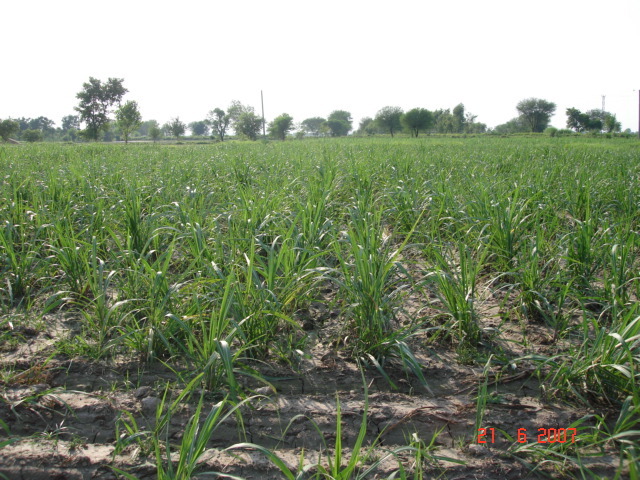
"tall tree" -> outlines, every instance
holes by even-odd
[[[393,106],[386,106],[379,110],[376,115],[375,120],[376,123],[381,129],[390,133],[391,137],[393,137],[395,132],[401,129],[401,124],[400,120],[403,114],[403,110],[399,107]]]
[[[286,139],[286,135],[292,130],[293,126],[293,119],[288,113],[284,113],[274,119],[269,125],[269,131],[270,135],[274,137],[283,141]]]
[[[194,136],[204,136],[208,135],[209,131],[209,126],[207,121],[194,121],[189,124],[189,128]]]
[[[464,130],[466,121],[465,114],[465,106],[461,103],[454,107],[452,113],[453,119],[453,131],[457,133],[462,133]]]
[[[152,125],[148,128],[148,134],[152,139],[154,143],[161,137],[162,133],[162,131],[156,121],[156,124]]]
[[[603,127],[603,123],[599,116],[600,115],[593,116],[588,113],[590,112],[584,113],[576,108],[569,108],[566,110],[567,120],[567,127],[576,131],[577,132],[600,131]]]
[[[151,120],[147,120],[143,122],[142,123],[138,129],[139,134],[142,136],[148,136],[150,133],[150,128],[155,127],[159,128],[160,126],[157,120]]]
[[[114,104],[119,104],[123,96],[128,91],[123,85],[123,79],[113,78],[109,78],[104,84],[98,79],[90,77],[89,82],[83,84],[83,90],[75,96],[80,100],[79,105],[75,109],[80,115],[81,120],[86,124],[85,134],[88,139],[97,140],[102,129],[103,131],[109,120],[110,110]]]
[[[116,121],[117,125],[125,139],[125,144],[128,143],[131,133],[139,128],[142,123],[142,118],[137,102],[130,100],[118,108],[116,112]]]
[[[235,133],[255,141],[258,137],[262,128],[262,118],[254,113],[252,108],[251,111],[242,112],[234,124]]]
[[[422,108],[415,108],[405,113],[401,118],[401,122],[410,132],[412,137],[418,137],[420,131],[428,130],[433,125],[434,121],[433,115],[429,110]]]
[[[455,130],[455,123],[453,115],[451,113],[450,109],[442,110],[444,109],[438,109],[433,112],[434,121],[436,133],[453,133]]]
[[[63,117],[61,121],[62,131],[66,132],[72,129],[77,130],[80,128],[80,120],[79,116],[75,115],[68,115]]]
[[[556,107],[555,103],[543,99],[533,98],[528,98],[521,101],[517,104],[516,108],[523,120],[528,125],[531,132],[541,132],[546,129],[550,121],[551,116],[554,114]]]
[[[179,140],[180,136],[184,134],[186,130],[186,124],[180,120],[179,117],[174,117],[176,118],[171,119],[168,125],[170,131],[172,135],[176,137],[176,140]]]
[[[326,119],[321,117],[312,117],[306,119],[301,122],[301,127],[305,134],[313,136],[320,136],[322,132]]]
[[[214,110],[210,111],[208,115],[207,120],[210,125],[212,129],[212,133],[216,134],[221,142],[223,142],[228,128],[230,123],[231,119],[230,115],[225,113],[225,111],[219,108],[215,108]]]
[[[372,117],[364,117],[359,121],[359,126],[356,133],[360,135],[373,135],[377,133],[378,129],[374,120]]]
[[[608,113],[605,117],[604,124],[604,128],[606,132],[610,133],[617,132],[621,132],[621,123],[617,120],[616,115]]]
[[[342,110],[335,110],[328,116],[327,121],[325,125],[329,130],[332,136],[336,137],[348,135],[352,128],[352,118],[350,112]]]

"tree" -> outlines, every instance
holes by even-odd
[[[218,108],[213,109],[215,110],[210,111],[208,115],[207,120],[212,129],[212,133],[216,134],[221,142],[223,142],[225,135],[230,123],[231,119],[230,115],[225,114],[224,110]]]
[[[403,114],[403,110],[400,107],[388,106],[379,110],[376,115],[375,120],[376,123],[381,129],[390,133],[391,137],[393,137],[395,132],[401,129],[401,124],[400,120]]]
[[[375,134],[379,132],[378,126],[372,117],[364,117],[359,121],[359,126],[355,133],[359,135],[366,135],[370,136]]]
[[[603,127],[603,122],[601,118],[601,111],[592,111],[584,113],[575,108],[569,108],[566,110],[567,120],[567,128],[573,129],[577,132],[601,131]]]
[[[607,133],[620,132],[621,130],[621,123],[617,120],[616,115],[612,114],[608,114],[605,116],[604,125],[605,130]]]
[[[241,113],[234,125],[234,128],[237,134],[248,138],[255,141],[258,137],[262,128],[263,122],[262,118],[254,113],[252,107],[251,110]]]
[[[72,129],[77,130],[80,128],[80,120],[79,116],[73,115],[68,115],[63,117],[61,121],[62,129],[64,133]]]
[[[454,118],[449,109],[444,110],[442,109],[438,109],[433,112],[434,121],[435,129],[437,133],[453,133],[455,126],[455,122]]]
[[[141,122],[143,123],[139,126],[138,131],[141,136],[149,136],[150,134],[150,130],[153,126],[159,129],[160,126],[157,120],[148,120],[143,122]]]
[[[529,127],[524,121],[522,117],[516,117],[503,124],[498,125],[493,129],[493,133],[498,134],[504,135],[516,133],[523,133],[529,131]]]
[[[241,114],[249,111],[253,112],[253,108],[245,106],[237,100],[233,100],[227,110],[227,114],[232,124],[236,123],[240,119]]]
[[[130,100],[116,110],[116,121],[117,125],[125,139],[125,143],[127,143],[132,132],[139,128],[142,123],[142,118],[137,102]]]
[[[620,122],[617,122],[616,116],[608,112],[601,109],[593,109],[586,112],[587,115],[592,119],[593,125],[596,125],[596,119],[600,122],[599,128],[593,128],[592,130],[606,131],[607,133],[618,132],[621,130],[621,126]]]
[[[80,115],[81,121],[86,123],[85,135],[88,139],[97,140],[101,130],[103,130],[109,121],[109,115],[111,107],[115,104],[119,104],[123,96],[128,90],[122,86],[124,79],[110,78],[104,84],[98,79],[90,77],[89,82],[83,84],[83,90],[75,96],[80,100],[79,105],[75,109]]]
[[[253,107],[244,105],[235,99],[228,108],[227,113],[231,124],[236,133],[236,134],[255,140],[258,136],[263,126],[263,121],[262,117],[256,115]]]
[[[148,130],[148,134],[152,139],[154,143],[161,137],[162,133],[162,132],[156,121],[156,125],[151,125]]]
[[[185,133],[186,129],[186,125],[181,121],[180,122],[179,116],[175,118],[171,119],[168,125],[171,134],[176,137],[176,140],[179,140],[179,137]]]
[[[22,131],[22,136],[21,138],[25,141],[32,143],[35,142],[39,142],[43,140],[43,134],[41,130],[35,129],[28,129],[23,132]]]
[[[209,131],[209,127],[208,122],[203,120],[204,121],[194,121],[189,124],[189,128],[191,131],[192,135],[199,136],[204,136],[208,135]]]
[[[319,117],[312,117],[306,119],[301,122],[301,127],[305,134],[312,136],[320,136],[323,130],[323,126],[326,122],[326,119]]]
[[[429,110],[422,108],[415,108],[405,113],[401,118],[401,122],[405,127],[406,129],[410,131],[412,137],[418,137],[420,131],[428,130],[433,125],[434,121],[433,115]]]
[[[452,124],[453,131],[457,133],[461,133],[464,131],[466,122],[465,109],[464,104],[460,103],[453,109],[452,114],[453,126]]]
[[[284,141],[286,137],[287,133],[291,131],[293,127],[293,119],[288,113],[284,113],[274,119],[269,125],[269,131],[270,135],[274,137]]]
[[[342,110],[334,110],[329,116],[325,124],[333,137],[348,135],[352,128],[352,118],[350,112]]]
[[[0,124],[0,137],[5,142],[9,140],[9,138],[20,130],[20,125],[17,121],[9,119],[4,119]]]
[[[516,108],[520,115],[528,126],[531,132],[543,132],[547,127],[550,121],[551,116],[554,114],[556,107],[555,103],[547,101],[543,99],[529,98],[521,101],[517,104]]]

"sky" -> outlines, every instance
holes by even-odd
[[[0,76],[0,119],[45,116],[59,124],[62,117],[74,113],[83,83],[94,77],[105,81],[111,77],[122,78],[128,91],[123,100],[137,100],[144,120],[157,119],[161,124],[176,116],[186,123],[205,119],[210,109],[227,108],[233,99],[260,110],[261,90],[267,122],[282,113],[290,113],[296,123],[313,116],[326,117],[334,110],[346,110],[352,113],[355,129],[359,121],[386,106],[435,109],[452,108],[460,103],[490,128],[518,116],[515,107],[520,100],[531,97],[547,99],[558,106],[551,125],[566,128],[566,108],[600,109],[605,95],[605,109],[617,115],[623,129],[638,130],[640,67],[636,51],[640,38],[640,0],[483,0],[393,0],[322,0],[219,1],[185,0],[178,2],[135,0],[88,1],[64,0],[5,1],[0,14],[5,49]]]

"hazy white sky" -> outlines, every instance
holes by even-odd
[[[491,127],[517,116],[515,105],[523,98],[540,97],[558,104],[552,125],[565,128],[567,106],[585,110],[602,107],[602,95],[606,95],[606,109],[616,114],[624,128],[638,129],[638,90],[640,86],[640,64],[636,52],[640,39],[640,0],[539,0],[535,1],[501,0],[397,0],[393,1],[329,0],[311,2],[302,0],[180,1],[113,0],[106,3],[86,0],[35,0],[5,2],[0,13],[5,50],[0,77],[0,118],[48,116],[59,126],[61,117],[73,113],[77,94],[90,76],[105,80],[109,77],[124,78],[128,99],[138,101],[144,119],[155,119],[162,123],[177,115],[185,122],[204,119],[213,107],[226,108],[234,98],[260,111],[260,90],[264,90],[265,116],[269,120],[286,111],[298,122],[313,116],[326,116],[334,109],[350,110],[356,123],[364,116],[373,116],[384,106],[439,108],[452,108],[459,103]]]

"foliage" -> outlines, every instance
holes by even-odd
[[[111,107],[115,104],[119,104],[123,96],[127,93],[127,89],[123,85],[123,79],[113,78],[109,78],[104,84],[98,79],[90,77],[89,82],[83,83],[83,90],[76,95],[79,100],[79,104],[75,109],[80,115],[80,120],[86,124],[85,135],[88,139],[97,140],[101,131],[107,126]]]
[[[326,119],[321,117],[313,117],[305,119],[301,123],[301,127],[305,134],[311,136],[321,136],[324,132],[324,126],[326,122]]]
[[[352,127],[352,118],[350,113],[346,111],[342,110],[335,110],[328,116],[327,120],[326,125],[332,137],[345,136],[351,131]]]
[[[284,113],[274,119],[269,125],[268,129],[271,136],[284,141],[288,133],[292,130],[293,126],[293,118],[289,115]]]
[[[604,119],[604,128],[607,133],[615,133],[621,131],[621,123],[617,120],[616,115],[608,113]]]
[[[254,113],[252,109],[240,114],[237,120],[234,124],[234,128],[237,134],[245,137],[251,140],[256,140],[260,134],[263,124],[263,118]]]
[[[405,113],[401,118],[401,121],[407,130],[409,130],[412,136],[417,138],[420,131],[426,131],[430,129],[435,121],[433,115],[429,110],[422,108],[414,108]]]
[[[21,138],[25,141],[30,142],[38,142],[43,140],[43,135],[41,131],[39,130],[25,130],[22,134]]]
[[[139,128],[142,123],[142,118],[137,102],[130,100],[116,110],[116,121],[117,125],[125,139],[125,143],[128,143],[131,133]]]
[[[548,125],[551,117],[554,114],[556,107],[555,103],[542,99],[534,98],[527,98],[519,102],[516,107],[523,121],[529,127],[529,131],[534,132],[543,132]]]
[[[19,123],[10,119],[6,119],[0,122],[0,136],[5,142],[8,141],[11,136],[19,131],[20,127]]]
[[[381,129],[390,133],[391,137],[393,137],[395,132],[401,129],[401,124],[400,120],[403,114],[403,110],[399,107],[387,106],[379,110],[376,115],[375,120],[376,123]]]
[[[619,132],[621,128],[620,124],[617,120],[615,115],[601,110],[590,110],[584,113],[574,107],[566,109],[567,121],[567,128],[568,128],[580,133],[585,132],[597,132],[604,130],[609,133]]]
[[[412,388],[423,369],[411,348],[432,349],[436,355],[458,347],[458,359],[489,367],[480,379],[476,410],[479,425],[505,372],[529,374],[532,363],[545,393],[584,403],[607,418],[591,420],[588,429],[598,439],[554,446],[514,444],[509,454],[591,456],[589,445],[603,448],[602,453],[635,465],[640,394],[640,342],[638,257],[640,153],[634,140],[579,135],[552,137],[540,135],[517,138],[348,138],[262,144],[243,142],[193,146],[36,144],[0,149],[0,218],[0,310],[0,342],[15,329],[6,325],[23,315],[39,319],[62,307],[78,321],[73,343],[84,355],[147,362],[160,361],[226,402],[247,397],[247,389],[265,382],[257,373],[263,362],[290,362],[293,369],[321,336],[323,348],[352,361],[363,359],[396,384],[404,380],[390,374],[389,364],[403,366]],[[203,406],[183,430],[187,439],[164,441],[165,414],[158,415],[157,462],[164,473],[177,471],[181,456],[195,466],[208,429],[203,422],[209,410]],[[355,453],[357,467],[346,473],[352,459],[339,451],[338,435],[314,462],[317,473],[363,475],[377,460],[380,449]],[[308,332],[302,330],[305,314],[318,301],[330,304],[330,314]],[[276,464],[275,450],[260,445],[267,456]],[[504,339],[512,340],[518,334],[517,348],[505,348]],[[528,342],[544,335],[544,349]],[[620,479],[631,469],[623,464]]]
[[[301,127],[305,134],[314,137],[318,137],[324,133],[324,125],[327,120],[321,117],[313,117],[309,118],[305,118],[300,124],[300,128]]]
[[[61,127],[63,133],[71,134],[73,131],[73,137],[75,137],[75,133],[80,129],[80,117],[76,115],[68,115],[63,117],[61,121]]]
[[[147,120],[142,122],[137,131],[140,135],[141,136],[146,136],[150,135],[150,130],[153,126],[159,128],[159,124],[158,121],[154,120]]]
[[[524,133],[529,131],[529,128],[522,117],[516,117],[503,124],[498,125],[493,128],[493,133],[498,134],[506,135],[507,134]]]
[[[231,121],[231,116],[227,114],[223,110],[219,108],[215,108],[208,113],[207,121],[211,127],[213,134],[217,135],[220,141],[223,142],[228,128]]]
[[[148,134],[150,138],[154,141],[154,143],[160,138],[162,134],[162,130],[160,129],[158,125],[153,125],[149,127]]]
[[[170,132],[172,136],[176,137],[176,140],[179,140],[179,137],[185,133],[186,129],[186,124],[179,119],[179,117],[174,117],[176,118],[171,119],[167,125]]]
[[[466,119],[465,114],[465,106],[461,103],[455,106],[452,112],[453,122],[453,131],[457,133],[461,133],[464,131]]]
[[[191,131],[192,135],[197,136],[204,136],[208,135],[209,131],[209,126],[207,121],[202,120],[200,121],[194,121],[189,124],[189,128]]]

